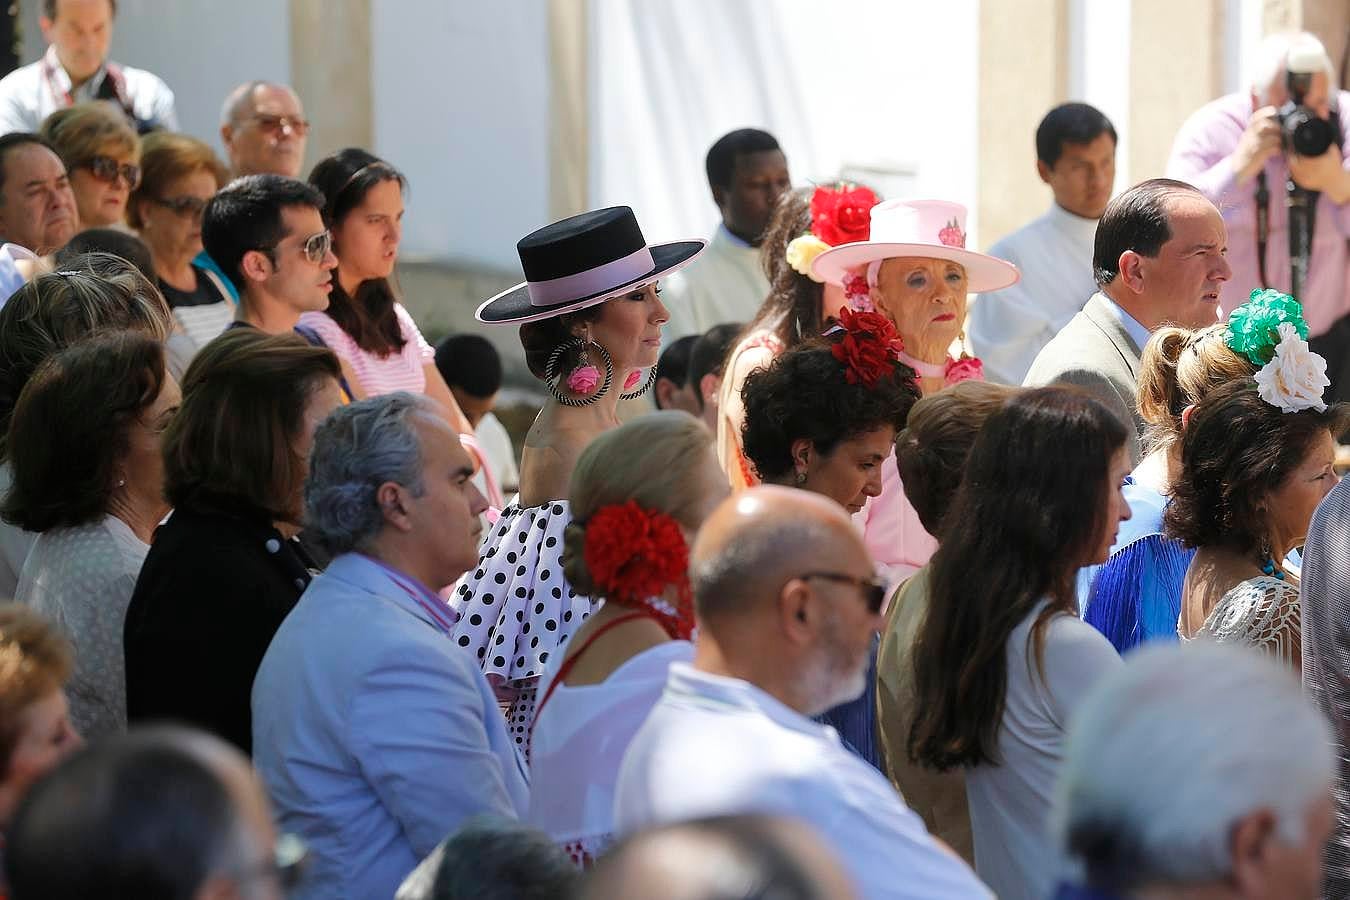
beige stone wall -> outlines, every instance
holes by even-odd
[[[1224,93],[1222,66],[1226,25],[1223,0],[1133,0],[1131,24],[1130,79],[1130,152],[1129,179],[1131,183],[1162,176],[1175,134],[1186,118],[1205,103]]]
[[[977,184],[980,244],[986,247],[1040,213],[1047,204],[1047,191],[1036,175],[1034,134],[1039,121],[1051,107],[1065,100],[1068,88],[1067,0],[981,0],[979,22],[980,30],[978,97],[979,140]]]
[[[312,124],[303,171],[307,173],[314,163],[325,155],[350,146],[372,148],[374,141],[371,75],[370,0],[291,0],[291,85],[304,100],[306,116]]]

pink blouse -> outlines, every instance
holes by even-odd
[[[315,330],[327,345],[350,366],[366,396],[376,396],[399,391],[421,394],[425,393],[426,383],[424,365],[434,362],[434,348],[426,341],[411,316],[401,303],[395,303],[394,309],[405,344],[402,350],[381,357],[363,349],[325,312],[305,312],[300,319],[300,323]]]

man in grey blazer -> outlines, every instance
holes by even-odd
[[[1131,429],[1130,450],[1133,462],[1140,460],[1143,428],[1137,405],[1137,383],[1142,349],[1151,333],[1167,323],[1197,329],[1217,321],[1220,288],[1230,277],[1225,224],[1217,208],[1192,185],[1169,179],[1150,179],[1125,191],[1109,203],[1095,233],[1093,269],[1099,290],[1036,357],[1023,384],[1028,387],[1064,383],[1081,386],[1110,406]]]

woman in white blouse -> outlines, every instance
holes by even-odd
[[[81,733],[91,738],[123,730],[126,724],[123,631],[126,610],[154,531],[169,509],[163,498],[163,465],[159,439],[181,400],[178,387],[166,370],[162,343],[144,334],[124,331],[93,338],[59,352],[40,366],[19,395],[10,426],[8,452],[14,478],[1,511],[6,521],[39,534],[21,574],[15,599],[46,615],[70,638],[75,648],[76,667],[68,689],[72,719]]]
[[[1101,403],[1071,388],[1049,387],[1021,392],[987,420],[972,448],[961,486],[941,524],[940,546],[930,566],[928,615],[920,626],[913,655],[915,716],[908,743],[909,756],[923,766],[940,771],[965,768],[977,874],[1003,900],[1037,900],[1049,896],[1057,875],[1048,830],[1052,791],[1062,757],[1066,726],[1077,705],[1098,679],[1121,663],[1108,640],[1078,617],[1073,577],[1080,566],[1105,561],[1120,522],[1131,515],[1120,488],[1130,469],[1125,425]]]
[[[614,791],[622,755],[664,688],[670,662],[692,660],[692,611],[688,597],[687,550],[704,518],[730,491],[714,454],[712,434],[697,420],[683,412],[667,411],[646,415],[596,438],[581,455],[571,480],[572,521],[565,530],[563,563],[568,580],[579,591],[605,602],[545,664],[530,744],[531,802],[529,822],[550,834],[578,864],[588,864],[611,842]],[[558,640],[554,634],[541,634],[535,640]]]

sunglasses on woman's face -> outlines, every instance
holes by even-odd
[[[125,182],[129,190],[134,190],[139,186],[141,174],[139,166],[128,163],[120,163],[111,157],[99,155],[91,158],[76,167],[87,169],[97,180],[110,184],[114,184],[120,176]]]
[[[208,201],[197,197],[187,196],[159,198],[153,198],[153,202],[185,218],[200,219],[204,212],[204,208]]]

